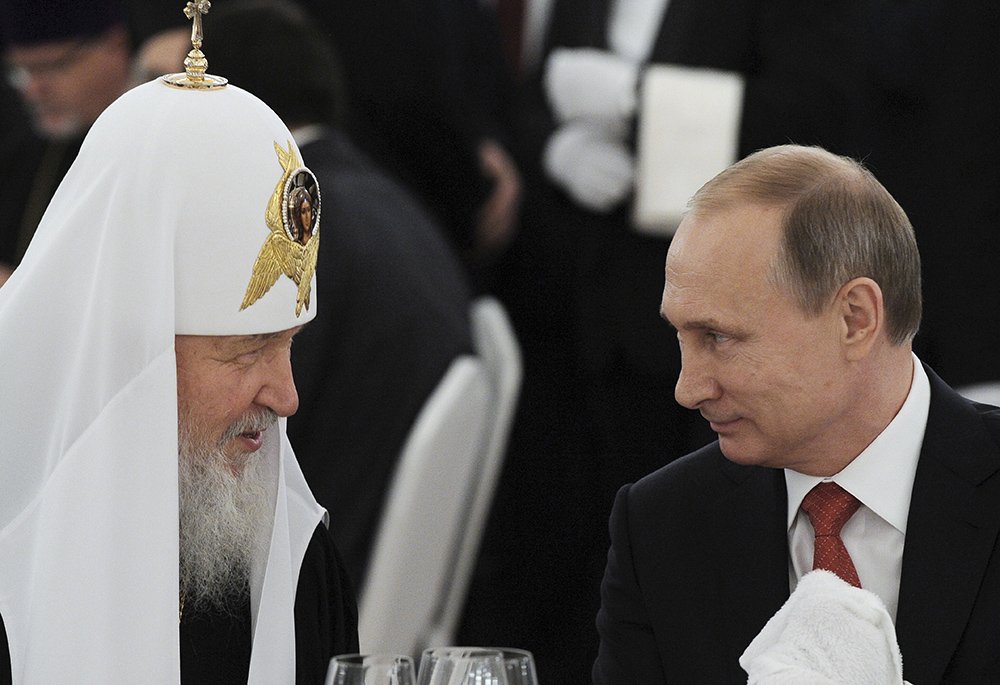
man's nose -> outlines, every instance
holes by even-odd
[[[290,356],[286,353],[276,355],[268,362],[265,381],[258,393],[256,400],[257,404],[271,408],[281,417],[287,417],[293,415],[298,409],[298,397],[292,372]]]
[[[682,353],[682,362],[681,371],[675,387],[675,398],[678,403],[689,409],[696,409],[706,400],[717,399],[721,394],[719,385],[705,362],[694,355]]]

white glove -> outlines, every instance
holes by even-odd
[[[609,51],[586,48],[570,49],[558,48],[552,51],[546,62],[543,82],[548,101],[560,125],[579,119],[588,119],[592,124],[606,128],[612,133],[622,136],[628,131],[630,119],[635,113],[637,102],[638,65]]]
[[[892,621],[881,600],[871,592],[851,586],[830,572],[819,570],[803,575],[795,591],[746,649],[739,662],[749,676],[747,685],[855,685],[862,683],[873,685],[904,685],[901,658]]]
[[[576,202],[591,211],[604,213],[611,210],[628,196],[634,181],[634,160],[630,151],[623,142],[610,137],[602,130],[584,123],[561,126],[548,140],[543,155],[543,166],[550,179],[569,193]]]

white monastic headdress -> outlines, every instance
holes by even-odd
[[[178,469],[175,334],[249,334],[280,331],[303,324],[314,316],[316,306],[315,265],[319,195],[286,127],[263,102],[233,86],[210,90],[176,88],[158,79],[127,92],[99,118],[54,197],[20,266],[0,291],[0,611],[8,633],[15,683],[178,683]],[[250,683],[294,683],[294,594],[304,550],[323,515],[297,467],[281,421],[266,433],[264,448],[276,474],[275,513],[269,556],[257,563],[252,594],[254,637]],[[295,215],[290,200],[300,187],[312,194],[312,214]]]

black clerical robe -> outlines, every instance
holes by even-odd
[[[342,561],[325,527],[321,524],[316,530],[306,551],[300,571],[295,601],[296,685],[323,685],[330,659],[337,654],[358,652],[357,609],[354,594]],[[224,685],[247,682],[251,650],[251,626],[248,606],[247,612],[239,616],[197,615],[182,618],[180,628],[181,682],[185,685],[203,684]],[[3,624],[0,617],[0,685],[12,684],[9,649]]]

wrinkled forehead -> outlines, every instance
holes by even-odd
[[[81,153],[93,166],[106,165],[113,159],[114,170],[99,192],[107,192],[109,230],[144,231],[172,242],[173,254],[135,254],[135,259],[173,259],[176,333],[192,335],[247,335],[281,331],[301,325],[315,316],[314,270],[318,241],[319,186],[311,172],[305,168],[288,130],[270,109],[255,97],[231,85],[215,91],[184,91],[155,80],[130,91],[105,111],[88,136]],[[311,237],[292,226],[288,198],[297,188],[309,194],[314,206]]]

